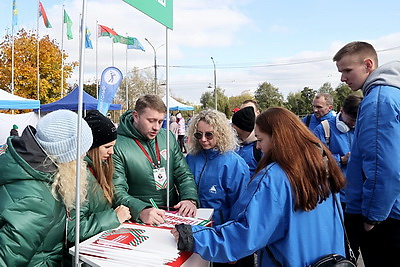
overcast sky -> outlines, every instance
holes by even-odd
[[[370,0],[337,0],[333,1],[317,0],[292,1],[250,0],[174,0],[174,30],[168,30],[168,40],[170,71],[170,84],[171,94],[198,104],[201,94],[209,90],[207,85],[214,83],[212,56],[216,62],[217,85],[225,90],[227,96],[237,95],[246,90],[254,91],[260,83],[268,82],[279,88],[280,92],[285,96],[290,92],[300,91],[306,86],[317,89],[325,82],[330,82],[334,88],[340,83],[340,76],[331,57],[346,43],[356,40],[367,41],[374,45],[378,52],[380,64],[400,58],[400,1],[390,0],[378,2]],[[142,69],[148,69],[153,67],[154,54],[152,48],[143,38],[147,38],[157,49],[157,65],[165,65],[166,45],[166,28],[121,0],[87,0],[87,24],[92,34],[92,43],[96,46],[96,22],[111,28],[121,35],[129,35],[139,39],[147,51],[129,50],[127,55],[125,45],[114,43],[114,54],[112,52],[112,40],[106,37],[98,38],[98,76],[107,67],[112,65],[112,54],[116,66],[125,74],[128,59],[128,71],[135,67]],[[64,38],[64,48],[69,55],[68,61],[75,61],[79,59],[78,22],[82,7],[82,0],[42,0],[53,29],[46,29],[40,19],[39,35],[48,34],[61,44],[62,4],[73,21],[74,39],[69,41]],[[17,0],[17,6],[19,11],[17,28],[25,28],[36,30],[36,0]],[[11,32],[12,0],[0,0],[0,34],[2,39],[7,32]],[[84,72],[86,81],[94,81],[96,74],[96,49],[86,49]],[[158,80],[165,80],[165,67],[158,67]],[[69,82],[78,83],[78,67]]]

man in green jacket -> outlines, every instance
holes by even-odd
[[[166,148],[167,131],[161,127],[167,111],[165,105],[160,97],[156,95],[146,95],[139,98],[135,105],[135,110],[129,110],[121,116],[118,131],[118,136],[113,155],[115,168],[114,180],[115,190],[115,205],[123,205],[129,207],[133,219],[142,221],[147,224],[159,224],[165,222],[165,212],[151,204],[150,198],[160,207],[167,205],[167,179],[166,170],[167,156],[169,156],[169,202],[182,216],[195,216],[198,199],[195,181],[176,140],[172,133],[168,133],[170,145],[168,154]]]
[[[77,147],[77,131],[78,117],[76,113],[68,110],[59,110],[50,113],[39,120],[36,129],[31,126],[26,127],[21,136],[8,137],[6,144],[0,146],[0,266],[61,266],[63,245],[65,238],[65,229],[66,213],[74,207],[75,201],[75,182]],[[82,118],[81,145],[80,150],[82,157],[91,146],[93,140],[91,130]],[[83,202],[86,182],[86,166],[81,167],[81,199]]]

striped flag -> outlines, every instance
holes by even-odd
[[[98,37],[107,36],[108,36],[111,38],[113,36],[119,35],[116,32],[108,27],[104,26],[99,24],[98,27]]]
[[[18,23],[18,10],[16,4],[16,0],[13,0],[13,9],[12,22],[12,26],[16,26]]]
[[[93,49],[92,42],[90,39],[91,34],[88,27],[86,25],[85,38],[85,48],[92,49]]]
[[[48,18],[44,8],[41,2],[39,0],[39,17],[42,16],[43,18],[44,24],[46,28],[52,28],[52,26]]]

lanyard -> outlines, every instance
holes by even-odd
[[[157,161],[157,165],[155,164],[147,152],[139,141],[138,139],[134,138],[134,140],[140,148],[149,161],[155,169],[159,167],[160,167],[161,163],[161,158],[158,143],[157,139],[155,140],[156,148]]]

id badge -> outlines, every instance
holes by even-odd
[[[162,168],[153,169],[153,173],[156,189],[157,190],[159,190],[167,188],[167,179],[166,172],[164,167],[160,167]]]

